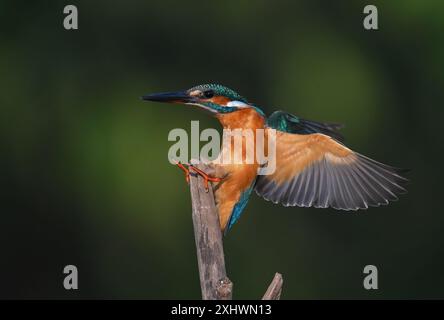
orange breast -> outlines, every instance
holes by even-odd
[[[246,140],[244,136],[242,139],[242,164],[235,164],[231,163],[227,164],[215,164],[216,172],[216,176],[224,178],[215,191],[215,195],[216,203],[218,207],[220,224],[223,231],[226,227],[234,207],[239,200],[243,192],[250,187],[257,175],[258,165],[256,162],[252,164],[245,164],[246,146]],[[217,116],[224,129],[251,129],[254,135],[253,144],[255,144],[256,138],[256,129],[264,129],[265,119],[252,108],[246,108],[231,113],[221,114]],[[235,152],[232,140],[229,147],[226,142],[222,143],[221,154],[228,148],[231,152]]]

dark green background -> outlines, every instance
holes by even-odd
[[[362,25],[364,1],[137,1],[0,1],[0,65],[1,145],[0,298],[200,298],[188,189],[179,170],[167,162],[168,132],[174,128],[190,129],[190,120],[201,120],[201,127],[219,127],[217,121],[191,107],[141,102],[139,96],[152,92],[185,89],[200,83],[217,82],[233,88],[269,112],[279,108],[310,119],[345,123],[347,145],[363,154],[398,167],[411,168],[409,194],[387,207],[375,208],[355,214],[316,209],[286,208],[268,203],[254,195],[242,218],[224,240],[228,273],[235,285],[234,297],[256,299],[262,295],[276,270],[284,274],[284,299],[327,298],[444,298],[444,245],[442,198],[444,47],[444,1],[372,1],[379,9],[379,31],[365,31]],[[63,290],[63,266],[74,263],[79,269],[79,291]],[[79,31],[67,31],[62,27],[64,5],[75,4],[79,10]],[[364,267],[372,263],[379,268],[379,291],[365,291],[362,285]]]

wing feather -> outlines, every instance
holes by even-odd
[[[330,207],[343,210],[352,210],[365,209],[371,206],[384,205],[397,199],[398,195],[406,192],[405,185],[408,180],[400,175],[400,170],[378,162],[353,151],[326,135],[318,133],[302,135],[277,131],[276,136],[276,170],[272,175],[259,176],[255,189],[258,194],[267,200],[287,206],[293,206],[325,208]]]

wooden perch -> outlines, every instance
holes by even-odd
[[[214,201],[213,191],[210,185],[207,193],[200,177],[192,173],[190,180],[190,186],[192,202],[192,214],[196,246],[202,296],[202,300],[216,300],[223,299],[230,300],[232,296],[232,284],[226,274],[222,236],[217,210]],[[198,168],[207,172],[210,170],[207,166],[199,165]]]
[[[276,273],[272,281],[262,299],[263,300],[280,300],[281,293],[282,291],[283,279],[281,274],[280,273]]]
[[[210,184],[208,192],[204,188],[203,181],[201,177],[191,172],[190,181],[190,186],[192,205],[192,215],[197,253],[198,266],[202,296],[202,300],[231,300],[232,296],[233,284],[227,276],[226,273],[222,236],[217,209],[215,205],[213,191]],[[282,276],[277,272],[262,300],[279,300],[281,294],[283,281]],[[207,173],[211,174],[212,169],[205,165],[201,164],[196,166]]]

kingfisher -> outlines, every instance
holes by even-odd
[[[344,145],[344,139],[340,132],[343,125],[307,120],[283,111],[275,111],[268,118],[261,109],[231,89],[218,84],[206,84],[196,86],[184,91],[149,94],[142,96],[142,100],[196,106],[208,112],[218,119],[223,129],[250,129],[254,132],[261,128],[266,132],[273,129],[275,133],[275,170],[272,174],[258,175],[259,170],[263,164],[257,163],[228,163],[212,162],[213,171],[211,175],[190,164],[176,163],[185,173],[188,182],[191,170],[203,177],[207,189],[209,183],[213,183],[215,200],[218,211],[221,230],[226,234],[238,220],[244,210],[253,191],[266,200],[288,206],[323,208],[333,208],[339,210],[353,211],[386,205],[391,201],[397,200],[399,195],[407,192],[405,186],[408,180],[403,176],[404,170],[378,162],[350,149]],[[223,140],[220,154],[228,150],[233,153],[232,142]],[[245,146],[243,142],[242,153],[245,157]]]

